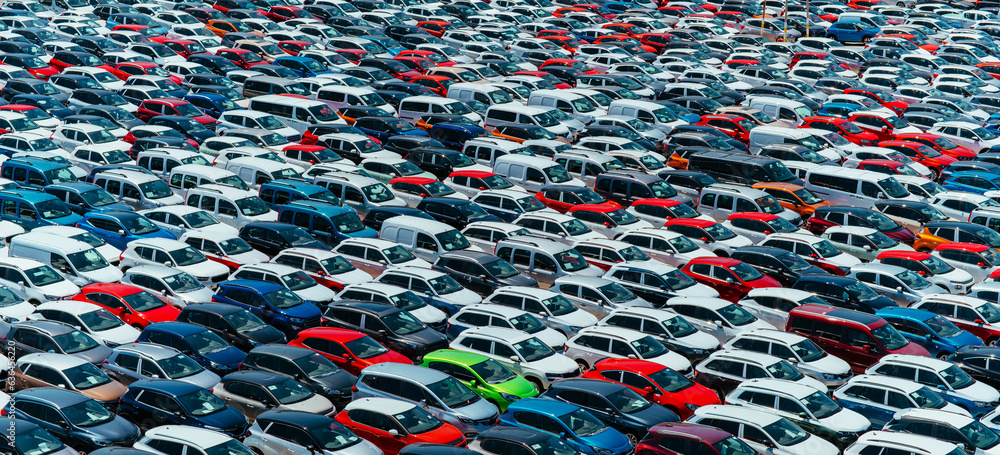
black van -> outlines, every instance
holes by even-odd
[[[767,157],[754,156],[746,154],[717,151],[706,151],[692,154],[689,159],[688,170],[702,172],[711,176],[722,182],[731,182],[749,185],[760,182],[781,182],[802,185],[802,180],[796,176],[778,159]]]

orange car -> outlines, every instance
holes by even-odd
[[[936,249],[940,244],[958,241],[968,243],[986,245],[995,249],[1000,249],[1000,242],[995,231],[985,226],[963,221],[937,221],[924,224],[923,228],[917,233],[913,246],[915,250],[923,252],[930,252]],[[942,233],[948,237],[941,237]]]
[[[685,170],[688,168],[689,156],[693,153],[699,151],[703,151],[703,149],[698,149],[682,148],[674,151],[668,158],[667,165],[673,168],[681,170]]]
[[[753,188],[760,189],[772,196],[785,208],[797,213],[802,217],[803,221],[811,217],[817,208],[833,204],[821,198],[802,186],[794,184],[777,182],[762,182],[753,185]]]
[[[220,38],[229,33],[239,32],[240,33],[251,33],[263,38],[262,34],[254,30],[241,21],[233,19],[227,19],[223,20],[211,20],[204,26]]]

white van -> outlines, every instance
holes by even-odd
[[[668,134],[678,125],[686,124],[686,122],[678,117],[671,111],[662,105],[649,101],[620,99],[613,101],[609,106],[608,111],[608,115],[612,115],[638,119]]]
[[[589,124],[593,122],[596,117],[607,115],[607,109],[600,109],[592,103],[590,99],[584,95],[556,89],[558,90],[537,90],[532,92],[528,101],[528,106],[538,106],[557,109],[579,120],[585,124]]]
[[[278,95],[264,95],[250,99],[249,109],[267,113],[276,117],[289,127],[294,129],[302,135],[310,125],[345,125],[346,121],[339,117],[333,108],[328,104],[321,101],[302,99]]]
[[[836,205],[844,205],[858,207],[872,207],[876,201],[883,199],[917,201],[917,197],[912,195],[892,176],[876,172],[830,166],[817,166],[807,171],[803,179],[804,187],[815,193],[820,197]]]
[[[566,139],[572,139],[573,132],[548,112],[553,109],[536,106],[508,105],[492,105],[486,112],[485,126],[495,129],[499,124],[516,123],[541,126],[557,136]]]
[[[441,254],[453,251],[483,252],[480,248],[471,245],[464,235],[452,226],[437,221],[403,215],[390,218],[384,221],[379,235],[380,239],[400,244],[419,258],[434,264]]]
[[[48,265],[62,274],[70,281],[79,286],[83,286],[93,283],[115,283],[122,279],[123,274],[120,270],[113,266],[95,249],[88,243],[54,234],[42,232],[30,232],[12,238],[9,249],[9,256],[33,259]]]
[[[491,168],[495,165],[496,159],[502,156],[511,154],[516,155],[535,156],[533,152],[522,144],[513,141],[497,138],[476,138],[466,141],[463,147],[463,153],[477,163]]]
[[[466,105],[453,99],[445,98],[434,96],[412,96],[402,100],[399,111],[399,117],[411,123],[416,124],[422,116],[430,114],[448,114],[461,115],[472,120],[481,126],[483,125],[483,118],[478,114],[474,112]]]
[[[806,105],[800,102],[787,99],[767,96],[750,96],[742,103],[742,105],[757,109],[767,114],[771,117],[779,120],[791,123],[795,126],[801,125],[804,121],[803,119],[814,114]]]
[[[226,164],[226,170],[235,174],[252,188],[255,189],[259,188],[261,184],[280,179],[300,179],[301,175],[293,169],[290,165],[263,158],[251,157],[242,157],[230,160]]]
[[[188,189],[207,184],[218,184],[231,186],[245,191],[250,189],[246,183],[233,172],[218,167],[197,165],[192,164],[174,167],[170,172],[167,184],[176,195],[183,196]]]
[[[505,90],[494,86],[484,84],[472,83],[457,83],[448,87],[447,98],[458,100],[476,100],[489,106],[496,105],[504,105],[523,106],[523,104],[514,100]]]
[[[378,107],[388,112],[395,117],[397,111],[372,89],[365,87],[353,87],[334,85],[321,87],[316,94],[317,100],[323,102],[333,109],[337,109],[344,106],[367,106]]]
[[[563,166],[547,158],[516,155],[507,155],[496,159],[493,172],[502,176],[512,183],[532,193],[540,191],[543,186],[556,184],[586,187],[585,183],[572,177]]]

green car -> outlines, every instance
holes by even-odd
[[[478,354],[447,349],[432,352],[424,356],[421,366],[444,372],[458,379],[466,385],[474,392],[498,406],[502,413],[509,404],[523,398],[534,397],[539,393],[532,384],[526,379],[517,375],[505,366],[486,356]]]

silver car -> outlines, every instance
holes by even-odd
[[[634,307],[653,308],[652,304],[636,295],[617,282],[603,278],[591,277],[566,276],[557,279],[549,290],[561,294],[578,308],[591,314],[598,318],[603,318],[616,309],[628,307]]]
[[[158,344],[146,343],[131,343],[119,346],[113,349],[110,357],[101,366],[102,370],[110,377],[126,386],[138,380],[159,378],[177,380],[194,384],[209,390],[217,384],[221,378],[216,374],[206,369],[189,357],[172,347]]]
[[[295,411],[268,411],[258,416],[243,443],[257,454],[264,455],[381,455],[382,451],[372,443],[358,436],[330,417]]]
[[[316,394],[301,384],[285,375],[260,371],[244,370],[228,374],[220,384],[212,389],[212,393],[229,405],[242,412],[250,421],[254,421],[258,415],[268,410],[284,410],[301,411],[317,414],[333,416],[337,410],[328,399]]]
[[[356,402],[359,398],[391,398],[426,405],[426,409],[437,418],[456,427],[468,437],[473,436],[493,426],[500,416],[497,407],[473,392],[465,385],[453,377],[442,372],[419,366],[385,362],[362,369],[353,398]]]
[[[947,290],[928,281],[920,275],[910,270],[900,266],[873,263],[854,267],[846,276],[855,279],[867,285],[880,294],[892,300],[901,306],[908,306],[920,300],[926,296],[937,294],[948,294]]]

